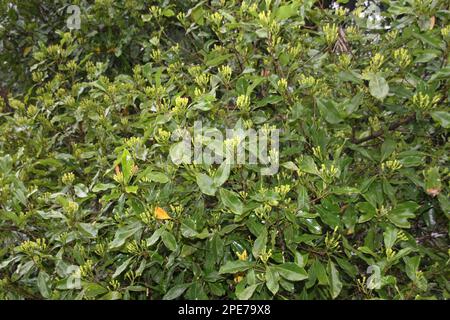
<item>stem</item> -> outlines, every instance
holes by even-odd
[[[416,115],[415,113],[414,113],[402,119],[396,121],[390,124],[388,128],[388,131],[394,131],[398,128],[403,125],[405,125],[411,122],[415,119]],[[379,130],[372,133],[368,136],[360,139],[356,139],[352,138],[352,142],[355,144],[360,144],[377,138],[383,135],[386,132],[382,129]]]

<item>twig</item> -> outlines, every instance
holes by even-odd
[[[412,114],[402,119],[396,121],[389,125],[388,130],[389,131],[393,131],[400,127],[401,126],[407,124],[411,122],[415,119],[415,113]],[[377,138],[383,135],[386,132],[382,129],[377,131],[376,131],[371,134],[370,135],[363,138],[357,139],[352,138],[352,142],[355,144],[360,144]]]
[[[8,90],[5,88],[0,87],[0,96],[4,101],[5,106],[5,110],[8,114],[8,112],[12,112],[15,110],[10,106],[8,96]]]

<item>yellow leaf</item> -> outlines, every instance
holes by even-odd
[[[27,56],[32,49],[32,47],[26,47],[23,52],[23,56]]]
[[[154,212],[156,217],[156,219],[163,220],[165,220],[172,219],[164,209],[160,207],[156,207]]]

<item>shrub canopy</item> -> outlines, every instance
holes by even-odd
[[[449,213],[448,129],[450,125],[448,93],[450,30],[448,0],[398,0],[364,5],[360,0],[352,11],[313,0],[274,1],[140,1],[136,0],[22,1],[1,0],[0,5],[0,60],[1,66],[0,139],[0,297],[4,299],[339,299],[382,299],[449,298]],[[270,153],[271,159],[280,159],[276,175],[261,175],[261,165],[246,164],[175,163],[182,156],[180,143],[170,139],[173,132],[192,135],[197,120],[209,131],[224,132],[228,127],[266,131],[280,129],[279,151]],[[69,30],[66,24],[68,4],[80,6],[81,29]],[[218,141],[220,148],[235,146],[240,140]]]

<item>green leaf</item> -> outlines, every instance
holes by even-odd
[[[373,75],[370,80],[369,83],[369,90],[371,94],[371,95],[380,100],[383,101],[386,96],[388,95],[389,91],[389,86],[386,80],[382,77],[378,75]]]
[[[238,215],[242,215],[244,211],[244,206],[239,197],[235,192],[227,190],[222,188],[219,192],[222,203],[235,214]]]
[[[125,192],[128,193],[136,194],[138,190],[138,186],[126,186],[125,188]]]
[[[202,282],[198,281],[194,281],[189,288],[184,297],[185,298],[191,300],[207,300],[208,298],[203,287],[203,286]]]
[[[275,19],[278,21],[284,20],[292,17],[297,14],[298,10],[299,2],[295,2],[295,3],[288,5],[283,5],[277,8],[274,13],[275,15]]]
[[[242,290],[238,290],[238,288],[236,288],[236,295],[239,300],[246,300],[250,299],[258,285],[256,284],[255,284],[247,287]]]
[[[116,270],[112,276],[112,278],[115,278],[119,276],[128,266],[132,260],[134,258],[130,258],[126,260],[116,269]]]
[[[435,111],[431,112],[431,115],[434,120],[439,123],[439,125],[446,129],[450,128],[450,113],[445,111]]]
[[[163,15],[166,17],[170,17],[175,16],[175,12],[173,10],[166,8],[165,10],[164,8]]]
[[[169,179],[167,175],[161,172],[159,172],[151,171],[150,173],[146,175],[146,179],[147,178],[151,181],[157,182],[163,184],[169,182]]]
[[[83,184],[78,184],[74,186],[74,192],[77,197],[82,198],[86,198],[88,195],[89,191],[87,187]]]
[[[371,220],[376,214],[376,209],[373,205],[368,202],[361,202],[356,205],[356,208],[363,214],[359,217],[358,222],[359,223],[363,223]]]
[[[413,281],[415,281],[417,277],[418,276],[416,276],[419,269],[420,261],[420,256],[416,256],[412,257],[404,257],[403,259],[405,263],[405,271],[408,277]]]
[[[328,266],[329,282],[331,295],[333,299],[337,298],[340,293],[342,289],[343,285],[340,279],[338,270],[336,268],[333,262],[329,261]]]
[[[141,15],[141,18],[143,22],[147,22],[151,21],[151,20],[153,16],[150,14],[143,14],[145,15]]]
[[[121,159],[121,163],[124,180],[125,185],[127,185],[130,180],[131,180],[133,167],[134,167],[134,162],[128,150],[126,149],[125,149],[122,154]]]
[[[224,161],[217,170],[214,175],[213,180],[214,187],[219,187],[223,185],[228,179],[230,174],[231,165],[228,161]]]
[[[203,193],[212,196],[214,196],[217,190],[217,189],[212,178],[207,175],[203,173],[197,173],[196,178],[196,180],[197,184],[202,192]]]
[[[45,271],[41,270],[38,275],[37,280],[37,285],[40,293],[44,298],[48,299],[51,297],[50,278],[50,277]]]
[[[201,5],[202,3],[200,2],[196,7],[189,11],[190,14],[191,12],[192,18],[195,22],[196,23],[201,26],[204,24],[204,20],[205,14],[203,9]]]
[[[299,281],[304,280],[308,278],[308,273],[302,268],[296,264],[294,263],[290,262],[275,266],[276,271],[284,278],[291,281]]]
[[[209,57],[208,58],[206,61],[206,65],[212,67],[218,66],[219,65],[233,57],[233,54],[228,54],[218,55],[215,53]]]
[[[177,164],[190,163],[191,159],[190,145],[187,145],[184,140],[179,142],[175,143],[170,147],[169,153],[171,160],[174,164]]]
[[[122,246],[128,238],[139,232],[142,228],[142,226],[140,222],[135,222],[131,224],[120,228],[116,231],[113,241],[109,244],[109,249],[114,249]]]
[[[255,258],[258,259],[261,253],[265,251],[266,247],[267,237],[267,231],[265,228],[264,230],[257,238],[254,243],[254,245],[252,249],[252,253]]]
[[[343,121],[343,120],[335,106],[333,101],[331,100],[327,100],[319,98],[317,100],[317,105],[322,116],[328,123],[333,124],[337,124]]]
[[[417,203],[410,201],[402,203],[401,203],[388,213],[388,219],[394,224],[398,227],[403,228],[410,228],[411,226],[407,219],[409,219],[416,217],[415,216],[414,212],[420,207]]]
[[[300,185],[297,189],[297,209],[300,210],[306,210],[306,211],[310,209],[310,197],[309,199],[307,188],[304,186]]]
[[[97,237],[98,232],[98,228],[96,225],[88,223],[79,223],[78,225],[81,231],[86,235],[92,238],[93,238]]]
[[[220,237],[218,233],[216,233],[212,238],[209,243],[209,246],[210,250],[213,260],[217,263],[219,263],[222,258],[224,251],[224,244],[225,246],[224,240]]]
[[[228,261],[220,268],[219,273],[220,274],[225,274],[229,273],[233,274],[235,273],[244,271],[249,269],[253,267],[254,265],[255,264],[249,261],[235,260],[237,261]]]
[[[444,80],[448,79],[450,76],[450,64],[447,64],[447,65],[443,67],[435,73],[430,77],[429,81]],[[435,58],[439,55],[440,51],[438,50],[433,50],[431,54],[428,55],[428,59],[431,60]]]
[[[334,229],[340,225],[340,208],[338,204],[335,200],[330,197],[323,200],[320,205],[316,207],[318,213],[319,213],[321,220],[329,226]]]
[[[169,289],[162,299],[165,300],[173,300],[181,296],[191,284],[178,284]]]
[[[315,234],[317,235],[322,234],[322,226],[318,223],[316,219],[310,218],[304,218],[306,219],[301,219],[301,223],[307,226],[307,227],[310,232],[310,233]]]
[[[102,294],[104,294],[108,292],[108,290],[102,286],[96,283],[88,282],[84,282],[82,286],[85,292],[85,296],[89,298],[94,298]]]
[[[299,169],[304,172],[312,174],[319,175],[319,172],[313,158],[310,156],[304,156],[300,161],[299,165]]]
[[[283,163],[282,166],[283,167],[290,170],[294,171],[298,171],[299,169],[296,164],[291,161],[290,161]]]
[[[438,49],[440,49],[440,45],[441,43],[440,39],[434,36],[430,33],[424,33],[412,32],[412,33],[415,37],[419,39],[425,44],[427,44]]]
[[[17,187],[12,189],[12,193],[14,193],[15,197],[22,205],[26,206],[27,204],[27,199],[25,194],[24,191],[17,186]]]
[[[386,249],[391,249],[393,245],[394,245],[397,238],[398,230],[395,228],[391,226],[387,226],[386,229],[383,234],[384,238],[384,244]]]
[[[437,196],[435,195],[440,194],[442,187],[442,183],[439,170],[439,167],[431,167],[424,172],[425,178],[425,191],[432,196]]]
[[[266,285],[270,292],[275,296],[279,289],[279,275],[277,271],[274,268],[267,266],[265,275]]]
[[[169,250],[174,251],[177,249],[177,243],[176,239],[174,235],[168,231],[164,231],[161,235],[161,238],[164,244]]]
[[[101,300],[118,300],[122,299],[122,294],[120,292],[116,291],[113,291],[109,292],[103,296],[102,295]]]
[[[363,94],[361,93],[357,93],[349,102],[348,100],[343,103],[343,112],[344,110],[346,116],[350,116],[351,115],[357,111],[361,105],[363,100]]]
[[[382,162],[389,158],[390,155],[394,152],[396,147],[396,143],[395,140],[391,139],[386,139],[383,143],[381,147],[381,160]]]
[[[98,183],[93,187],[92,191],[95,193],[108,190],[109,189],[115,188],[116,186],[115,184],[109,183],[108,184]]]
[[[404,257],[403,259],[405,263],[405,270],[407,275],[411,280],[415,281],[416,279],[417,272],[419,271],[420,259],[421,261],[420,256],[415,256],[411,257]]]
[[[151,237],[147,239],[147,246],[151,246],[157,242],[163,233],[165,231],[163,227],[161,227],[154,232]]]

